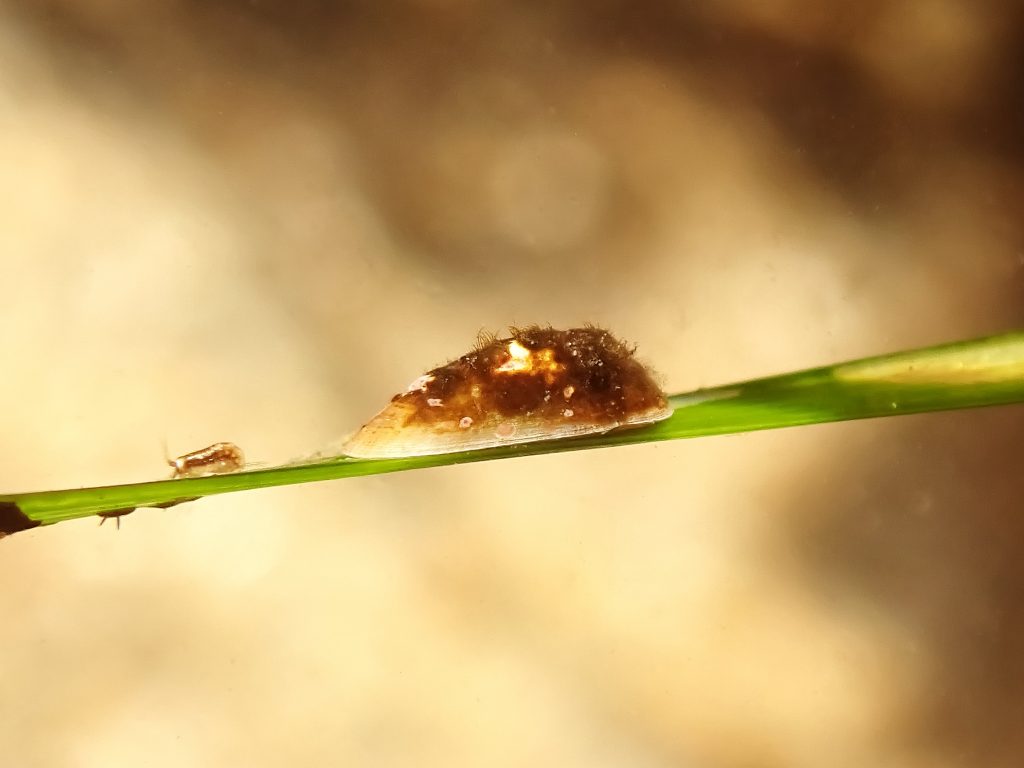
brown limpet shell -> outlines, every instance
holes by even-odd
[[[602,328],[588,327],[559,330],[534,326],[522,329],[512,328],[509,338],[483,338],[473,351],[416,379],[363,427],[341,448],[345,455],[360,458],[390,458],[447,453],[601,433],[617,428],[641,426],[667,418],[671,413],[666,397],[647,368],[634,358],[634,350]]]

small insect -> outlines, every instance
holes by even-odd
[[[135,511],[140,508],[158,508],[165,509],[185,503],[197,500],[198,497],[184,497],[179,499],[175,499],[170,501],[148,505],[144,507],[130,507],[115,509],[97,513],[101,519],[99,524],[101,527],[106,520],[114,517],[118,531],[120,528],[120,518]]]
[[[209,475],[224,474],[239,471],[245,467],[245,461],[243,451],[236,445],[229,442],[217,442],[205,448],[185,454],[173,459],[167,459],[167,463],[173,468],[172,478],[193,478]]]
[[[172,467],[172,478],[193,478],[209,475],[230,473],[243,469],[245,465],[244,454],[238,446],[229,442],[219,442],[205,448],[185,454],[174,459],[166,458],[168,465]],[[108,519],[113,518],[119,531],[122,517],[135,511],[136,507],[129,507],[98,513],[101,526]],[[179,500],[162,504],[149,505],[155,507],[165,507],[180,503]]]
[[[559,330],[534,326],[522,329],[512,328],[510,338],[482,338],[473,351],[416,379],[342,446],[343,454],[359,458],[389,458],[446,453],[602,433],[617,428],[642,426],[667,418],[671,413],[667,400],[650,371],[634,358],[634,351],[605,330],[594,327]]]
[[[136,507],[129,507],[97,513],[100,518],[99,525],[103,525],[107,519],[113,518],[115,521],[117,530],[120,530],[121,521],[121,517],[135,511]]]

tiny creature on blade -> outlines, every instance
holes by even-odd
[[[243,469],[245,465],[244,454],[238,446],[229,442],[219,442],[202,449],[185,454],[174,459],[168,459],[167,463],[173,468],[172,478],[192,478],[210,475],[231,473]]]
[[[512,328],[510,338],[485,338],[470,353],[417,378],[353,436],[342,448],[343,453],[354,458],[391,458],[448,453],[603,433],[618,428],[644,426],[672,415],[667,400],[650,371],[634,357],[634,350],[605,330],[594,327],[559,330],[534,326],[526,328]]]

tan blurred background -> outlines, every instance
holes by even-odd
[[[604,324],[636,343],[673,392],[1020,326],[1024,320],[1024,15],[1018,2],[819,3],[806,0],[686,2],[421,0],[399,3],[256,0],[8,0],[0,5],[0,489],[14,491],[150,479],[164,474],[162,442],[175,454],[230,438],[257,461],[279,462],[315,451],[356,427],[410,379],[509,323]],[[122,530],[88,519],[16,535],[0,545],[0,766],[693,766],[697,768],[1019,766],[1024,760],[1024,551],[1019,407],[525,459],[228,496],[124,518]]]

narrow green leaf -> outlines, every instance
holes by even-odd
[[[216,476],[89,488],[0,495],[0,532],[5,533],[77,518],[147,506],[169,506],[214,494],[495,459],[847,420],[1024,402],[1024,331],[883,356],[672,396],[673,416],[653,426],[579,438],[442,455],[379,460],[363,460],[338,457]]]

